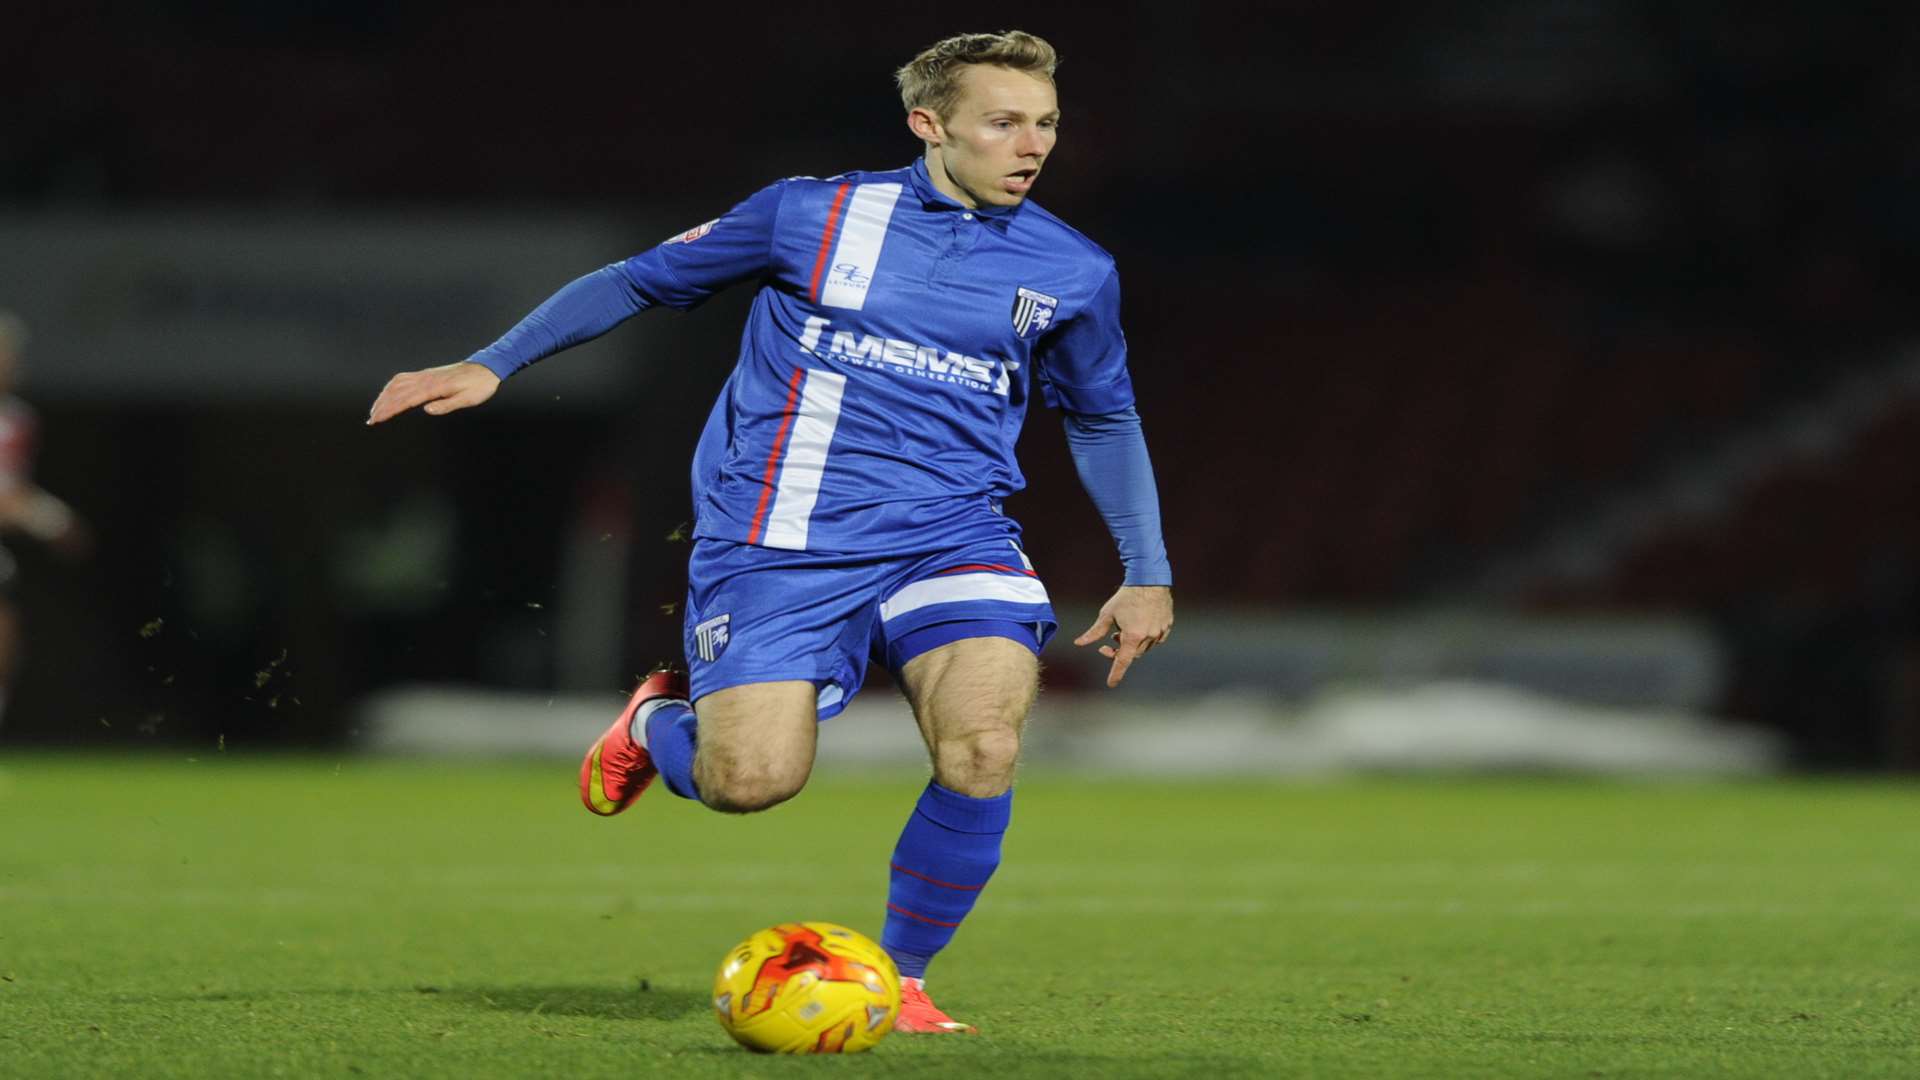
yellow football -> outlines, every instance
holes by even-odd
[[[822,922],[784,923],[755,933],[726,954],[715,978],[713,1004],[719,1022],[736,1041],[754,1051],[776,1053],[848,1053],[868,1050],[892,1030],[901,1002],[900,979],[894,962],[876,942],[844,926]]]

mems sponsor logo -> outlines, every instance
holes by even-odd
[[[987,361],[936,346],[844,330],[831,330],[831,321],[823,317],[808,317],[798,347],[813,356],[963,386],[1008,396],[1011,373],[1019,369],[1017,361]]]

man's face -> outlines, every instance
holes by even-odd
[[[939,137],[937,152],[928,154],[928,164],[940,189],[969,206],[1014,206],[1025,200],[1056,140],[1059,115],[1055,90],[1049,80],[1012,69],[989,65],[970,65],[961,72],[962,92],[950,114],[933,128]]]

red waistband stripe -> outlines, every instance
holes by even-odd
[[[936,576],[950,574],[982,571],[1021,574],[1030,577],[1037,577],[1037,573],[1033,570],[1000,564],[968,564],[945,569],[937,572]]]

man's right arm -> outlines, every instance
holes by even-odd
[[[717,220],[676,236],[639,255],[590,273],[567,284],[491,345],[461,363],[396,375],[376,398],[367,422],[374,425],[417,406],[436,416],[480,404],[492,397],[501,381],[537,361],[597,337],[644,310],[662,304],[687,311],[734,282],[763,275],[770,264],[773,230],[785,181],[759,191]]]

